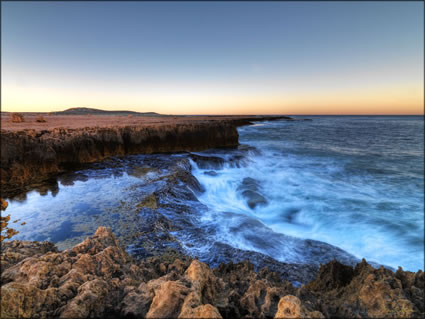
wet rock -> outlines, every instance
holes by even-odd
[[[296,220],[298,215],[301,210],[300,208],[293,207],[288,209],[286,209],[281,215],[280,213],[280,218],[284,219],[285,220],[289,223],[292,223],[297,224]]]
[[[219,169],[223,168],[225,161],[223,158],[215,156],[203,156],[195,154],[190,154],[190,158],[195,162],[200,169]]]
[[[177,160],[179,161],[172,163],[168,173],[158,178],[157,180],[164,180],[168,183],[162,187],[157,193],[170,193],[169,195],[175,197],[175,193],[174,195],[173,192],[178,192],[181,188],[185,190],[191,190],[194,192],[200,193],[204,191],[203,187],[196,178],[196,177],[191,174],[191,164],[187,158]],[[195,196],[190,192],[186,192],[188,199],[197,200]],[[167,196],[165,194],[160,196]],[[179,197],[180,195],[176,196]]]
[[[252,178],[248,177],[244,178],[241,184],[238,188],[239,191],[241,191],[242,196],[247,199],[247,203],[250,208],[253,209],[258,206],[261,205],[267,205],[267,201],[264,196],[263,196],[259,193],[260,189],[260,186],[258,181]]]
[[[240,144],[238,147],[238,149],[241,153],[246,154],[261,155],[260,149],[259,151],[256,147],[246,144]]]
[[[253,209],[258,206],[261,205],[265,205],[267,204],[267,200],[260,194],[254,191],[248,190],[242,192],[242,195],[247,199],[247,203],[250,208]]]
[[[158,170],[154,168],[150,167],[134,167],[129,171],[129,175],[131,175],[137,177],[141,177],[145,176],[149,173],[158,173]]]
[[[258,181],[250,177],[245,177],[247,178],[244,178],[241,184],[238,188],[238,190],[243,190],[241,191],[248,190],[255,191],[259,191],[260,188],[259,183]]]
[[[213,176],[217,176],[218,175],[216,171],[207,171],[203,173],[206,175]]]
[[[158,207],[156,197],[154,194],[150,194],[144,198],[137,206],[140,207],[153,209],[157,209]]]
[[[64,174],[58,177],[58,181],[63,185],[66,186],[70,185],[74,185],[74,182],[79,181],[87,182],[88,178],[86,175],[79,173],[70,173],[68,174]]]

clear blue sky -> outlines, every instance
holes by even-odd
[[[374,107],[379,114],[384,109],[409,108],[417,113],[423,111],[424,6],[423,2],[199,2],[34,2],[2,2],[2,107],[7,110],[56,110],[69,107],[84,106],[170,113],[311,113],[342,112],[357,113]]]

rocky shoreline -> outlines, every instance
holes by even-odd
[[[238,139],[237,126],[246,125],[253,121],[276,120],[281,119],[292,120],[284,116],[228,117],[206,117],[180,118],[158,122],[155,118],[150,122],[145,119],[140,123],[136,121],[132,122],[126,118],[119,118],[102,124],[112,123],[112,126],[93,126],[83,127],[84,123],[80,125],[73,124],[76,128],[55,127],[53,115],[46,122],[32,128],[22,129],[31,126],[26,123],[11,125],[6,120],[2,120],[1,143],[1,180],[2,196],[7,197],[23,192],[29,185],[42,181],[54,176],[70,167],[80,164],[100,161],[111,156],[135,154],[166,153],[188,151],[197,151],[220,147],[234,147],[238,145]]]
[[[2,196],[21,192],[37,183],[79,164],[95,162],[112,157],[95,165],[114,174],[128,174],[141,179],[136,185],[135,198],[123,204],[125,209],[118,214],[119,220],[103,216],[85,236],[92,234],[99,225],[112,226],[114,231],[106,227],[99,227],[94,235],[80,243],[74,241],[62,251],[51,242],[16,240],[2,243],[1,262],[1,318],[41,318],[45,317],[70,318],[142,318],[334,318],[338,317],[411,318],[424,317],[424,272],[395,271],[359,260],[339,248],[315,240],[301,240],[273,234],[262,225],[246,219],[246,226],[253,230],[250,240],[261,244],[264,237],[292,245],[307,256],[304,263],[283,263],[258,252],[240,250],[219,242],[209,241],[210,229],[201,229],[197,223],[197,210],[202,209],[195,195],[204,191],[198,181],[191,173],[191,160],[201,167],[218,170],[225,164],[243,166],[246,154],[257,150],[245,145],[239,145],[236,127],[257,120],[270,120],[279,118],[257,117],[207,120],[157,125],[127,125],[91,128],[57,128],[42,130],[1,130],[2,146]],[[249,206],[265,204],[255,180],[248,178],[239,187]],[[187,153],[216,147],[232,147],[233,151],[225,159],[214,155]],[[210,249],[202,254],[190,254],[186,249],[191,242],[184,242],[185,232],[190,233],[192,241],[205,244]],[[73,178],[85,180],[89,178],[80,172],[75,177],[59,176],[62,184],[73,183]],[[142,153],[149,153],[184,152],[176,155],[132,155]],[[113,158],[114,155],[131,155],[123,158]]]
[[[256,272],[249,262],[223,264],[213,269],[196,259],[166,255],[152,257],[136,261],[121,247],[109,228],[99,227],[94,235],[69,250],[59,251],[51,242],[11,241],[3,244],[1,259],[1,318],[119,318],[301,318],[359,318],[407,318],[424,317],[424,272],[413,273],[399,269],[395,273],[383,267],[375,269],[364,260],[353,268],[333,261],[321,266],[316,279],[297,289],[287,281],[283,281],[279,274],[266,268]]]

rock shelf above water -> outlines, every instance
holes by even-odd
[[[206,116],[180,117],[147,117],[131,118],[120,116],[48,116],[46,123],[38,123],[28,115],[24,123],[12,123],[8,117],[2,115],[1,146],[1,180],[2,196],[6,197],[21,192],[29,185],[39,182],[55,175],[71,166],[99,161],[111,156],[146,153],[163,153],[187,151],[197,151],[220,147],[233,147],[238,145],[238,137],[237,126],[249,124],[254,121],[285,119],[292,119],[284,116],[234,116],[210,117]]]

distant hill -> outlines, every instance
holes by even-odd
[[[60,115],[89,115],[87,114],[96,115],[105,115],[126,116],[130,115],[137,116],[167,116],[154,112],[145,112],[123,111],[111,111],[92,108],[80,107],[76,107],[78,108],[70,108],[64,111],[52,112],[49,114]]]

